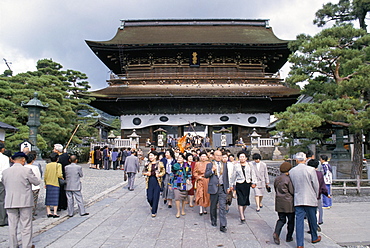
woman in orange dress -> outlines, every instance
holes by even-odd
[[[195,164],[194,172],[193,173],[196,183],[196,191],[195,204],[200,206],[200,210],[199,215],[207,214],[206,207],[210,207],[210,196],[208,193],[208,185],[209,179],[204,177],[204,174],[206,169],[206,165],[209,163],[207,153],[205,152],[201,152],[200,155],[200,161]]]

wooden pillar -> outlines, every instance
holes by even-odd
[[[183,126],[178,126],[177,130],[177,134],[179,138],[183,136]]]
[[[208,136],[210,139],[210,145],[213,149],[213,139],[212,135],[213,131],[213,126],[210,126],[209,124],[208,129]]]
[[[154,131],[152,126],[150,126],[149,129],[149,133],[150,141],[153,142],[154,140],[154,135],[153,131]]]

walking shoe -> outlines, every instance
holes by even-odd
[[[228,232],[227,231],[227,228],[225,226],[221,226],[223,227],[220,227],[220,231],[224,233]]]
[[[319,237],[315,240],[311,242],[313,243],[317,243],[321,241],[321,236],[318,236]]]
[[[275,244],[280,245],[280,241],[279,236],[275,233],[273,233],[273,237]]]

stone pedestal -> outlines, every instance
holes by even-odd
[[[255,146],[251,149],[251,155],[252,155],[256,153],[260,154],[260,150]]]
[[[283,158],[280,151],[279,152],[278,146],[275,146],[275,148],[273,152],[272,160],[282,160]]]
[[[333,159],[329,161],[330,165],[331,165],[336,167],[337,175],[336,175],[338,179],[349,178],[351,177],[351,175],[352,161],[348,160],[347,161],[341,160],[333,160]]]

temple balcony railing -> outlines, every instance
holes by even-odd
[[[275,142],[273,138],[258,138],[258,147],[274,147],[274,142]]]
[[[134,148],[136,147],[132,147],[132,143],[130,139],[114,139],[114,142],[110,143],[111,142],[98,142],[92,143],[90,144],[90,148],[92,151],[94,147],[98,146],[102,148],[102,147],[107,146],[110,148]]]
[[[162,72],[151,73],[137,73],[117,74],[119,75],[112,74],[109,81],[122,80],[122,81],[135,80],[141,81],[142,80],[195,80],[199,79],[212,80],[224,79],[225,80],[267,80],[282,81],[278,74],[270,73],[243,72],[178,72],[172,73]]]

